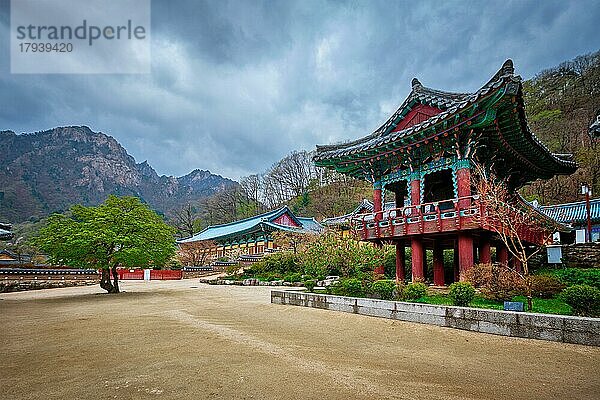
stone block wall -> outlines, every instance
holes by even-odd
[[[275,291],[271,291],[271,302],[275,304],[293,305],[345,312],[404,321],[429,324],[446,327],[499,335],[555,341],[595,346],[600,346],[600,318],[593,318],[480,309],[464,307],[446,306],[336,296],[297,292]]]
[[[560,266],[568,268],[600,268],[600,243],[584,243],[580,244],[562,245],[562,264],[547,264],[547,252],[544,250],[535,255],[530,261],[530,265],[534,268],[543,268],[547,267]]]

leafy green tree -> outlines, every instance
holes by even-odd
[[[110,293],[119,293],[117,268],[151,267],[164,265],[174,256],[176,248],[174,239],[175,229],[167,225],[155,212],[151,210],[136,197],[119,197],[111,195],[103,204],[95,207],[73,206],[67,214],[55,214],[49,217],[46,225],[41,229],[34,242],[49,255],[51,262],[78,268],[99,268],[102,272],[100,286]],[[110,275],[111,270],[113,278],[112,283]]]

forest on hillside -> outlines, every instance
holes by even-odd
[[[600,139],[594,139],[589,132],[589,127],[600,110],[600,51],[577,57],[554,68],[542,71],[532,79],[524,82],[524,97],[530,128],[552,152],[573,154],[580,168],[571,176],[558,176],[546,181],[535,182],[522,189],[522,194],[529,199],[536,199],[543,204],[552,204],[582,200],[579,194],[581,183],[587,183],[592,189],[592,193],[600,194]]]

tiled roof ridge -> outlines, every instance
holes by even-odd
[[[205,228],[191,237],[192,238],[210,229],[218,228],[235,225],[252,220],[256,219],[260,221],[268,216],[270,217],[277,214],[290,208],[286,205],[281,207],[264,213],[238,220],[227,223],[214,225],[210,225]]]
[[[491,88],[499,86],[504,79],[511,79],[520,82],[522,77],[514,74],[514,70],[512,60],[508,59],[490,80],[478,90],[473,93],[459,93],[447,92],[435,89],[428,88],[422,85],[418,79],[413,78],[411,92],[398,109],[381,126],[368,136],[340,144],[330,145],[317,145],[317,153],[314,158],[316,160],[326,158],[326,154],[317,154],[338,150],[344,150],[349,151],[352,147],[364,144],[376,138],[381,139],[391,137],[389,141],[394,140],[409,133],[419,129],[423,126],[427,126],[455,112],[458,108],[463,108],[483,95],[487,94]],[[397,125],[396,121],[402,112],[408,105],[412,101],[424,94],[439,97],[453,103],[446,108],[443,112],[424,121],[397,132],[391,132],[390,127]],[[381,144],[376,142],[375,147]]]

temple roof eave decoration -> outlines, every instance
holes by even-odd
[[[318,146],[314,160],[317,165],[332,168],[339,172],[372,181],[389,172],[391,168],[409,168],[418,154],[427,154],[430,159],[445,152],[450,153],[460,140],[458,136],[467,132],[477,137],[469,138],[469,142],[473,139],[490,155],[497,155],[494,150],[500,149],[508,164],[505,175],[515,174],[514,170],[526,171],[518,180],[516,187],[537,179],[546,179],[557,174],[570,174],[578,167],[567,155],[553,154],[529,129],[524,110],[521,76],[515,75],[512,60],[507,60],[502,67],[487,83],[474,93],[451,93],[424,87],[418,80],[413,79],[411,93],[393,115],[373,133],[365,137],[344,144]],[[401,130],[403,119],[419,104],[437,108],[440,112]],[[423,163],[425,155],[413,163]]]

